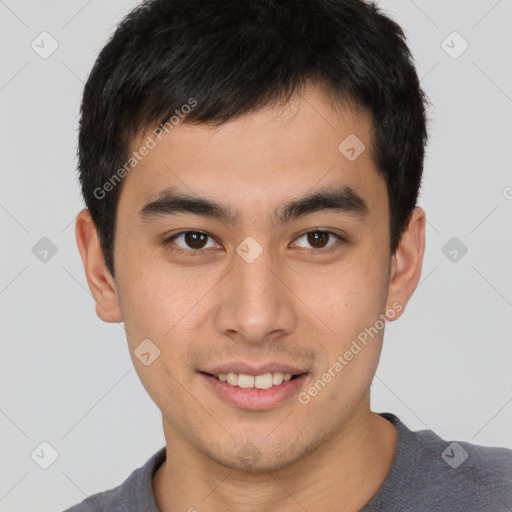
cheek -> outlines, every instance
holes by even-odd
[[[354,334],[369,323],[373,324],[378,316],[382,312],[386,302],[386,274],[381,263],[374,257],[362,251],[357,251],[352,257],[337,264],[323,268],[319,267],[312,278],[302,281],[301,290],[297,295],[304,297],[304,301],[332,331],[342,338]]]
[[[190,336],[204,320],[204,309],[209,301],[205,295],[219,279],[218,273],[212,270],[208,272],[203,269],[181,269],[160,259],[147,257],[144,261],[139,257],[134,257],[122,267],[119,278],[123,284],[121,292],[122,300],[122,309],[129,344],[132,351],[145,339],[149,339],[157,345],[162,355],[162,363],[169,369],[178,365],[185,370],[186,352],[190,345]]]
[[[317,371],[325,376],[325,381],[332,381],[334,385],[329,385],[330,392],[324,395],[327,401],[333,400],[332,407],[348,407],[351,399],[361,395],[370,383],[380,356],[385,323],[380,316],[385,312],[386,298],[386,276],[382,262],[364,250],[347,261],[335,271],[330,270],[330,278],[318,276],[317,282],[322,284],[323,293],[316,292],[314,310],[329,329],[324,329],[325,335],[321,336],[323,357]],[[309,288],[310,298],[313,289]],[[330,370],[330,375],[324,374]]]
[[[157,266],[148,265],[142,267],[124,268],[126,274],[118,276],[124,278],[124,285],[122,289],[122,306],[127,339],[132,360],[136,371],[145,389],[159,407],[164,410],[173,404],[181,403],[184,398],[181,392],[181,385],[188,387],[189,381],[187,352],[189,339],[184,334],[184,326],[191,328],[187,321],[192,313],[190,305],[197,301],[193,292],[186,294],[186,285],[174,276],[160,272]],[[149,347],[143,351],[157,355],[148,366],[138,357],[143,353],[141,347],[148,347],[148,342],[142,340],[150,340]]]
[[[118,266],[117,274],[120,284],[120,300],[126,325],[129,329],[131,337],[152,337],[162,337],[173,324],[173,319],[178,309],[177,302],[184,297],[177,276],[171,279],[171,267],[166,268],[163,262],[156,259],[155,250],[143,245],[138,246],[132,241],[128,242],[120,235]]]

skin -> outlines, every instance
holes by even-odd
[[[372,156],[371,122],[367,115],[346,105],[335,108],[321,88],[310,84],[287,104],[266,107],[217,127],[182,123],[169,132],[126,177],[119,200],[114,252],[115,280],[106,269],[96,230],[87,209],[77,215],[76,238],[99,318],[107,322],[124,322],[133,363],[145,388],[162,412],[168,457],[154,476],[153,486],[158,507],[164,512],[186,511],[192,507],[199,511],[358,511],[378,492],[389,472],[396,447],[396,429],[370,409],[370,385],[380,357],[383,329],[305,406],[295,396],[276,407],[262,411],[246,411],[229,405],[209,390],[196,370],[228,360],[293,362],[309,371],[302,390],[309,388],[348,348],[357,335],[398,303],[402,309],[389,321],[398,319],[419,282],[425,243],[425,211],[416,207],[396,253],[390,256],[387,193],[384,179],[377,173]],[[346,212],[320,211],[281,225],[272,221],[272,211],[286,202],[324,186],[346,184],[365,199],[370,210],[364,220]],[[233,225],[187,213],[163,217],[145,224],[138,214],[152,194],[173,185],[183,192],[220,201],[240,216],[240,224]],[[161,241],[183,230],[201,230],[211,236],[202,255],[192,257],[171,252]],[[367,148],[355,161],[349,161],[337,147],[350,134],[356,134]],[[250,235],[263,247],[263,253],[250,265],[235,252],[238,245]],[[133,354],[137,346],[148,337],[162,351],[150,366],[143,365]],[[348,242],[340,242],[334,237],[315,247],[303,234],[320,228],[348,236]],[[244,445],[259,455],[248,461],[239,455]],[[139,149],[147,134],[134,138],[131,150]],[[336,250],[325,255],[311,254],[315,250],[337,246]],[[195,250],[181,238],[174,243],[185,250]]]

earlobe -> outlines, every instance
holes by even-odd
[[[401,306],[400,315],[394,316],[393,320],[399,317],[404,310],[406,305],[417,286],[421,274],[425,245],[425,224],[426,214],[422,208],[416,207],[413,211],[407,229],[403,234],[398,247],[392,258],[388,290],[387,309],[392,308],[393,303],[399,303]]]
[[[122,322],[122,315],[120,310],[115,282],[106,266],[103,251],[102,251],[96,227],[91,217],[89,210],[84,209],[77,215],[75,228],[75,232],[77,244],[82,260],[89,288],[93,296],[96,303],[96,312],[99,318],[106,322],[113,323]]]

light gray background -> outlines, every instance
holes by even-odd
[[[74,238],[74,219],[82,204],[75,173],[78,112],[83,86],[96,56],[117,23],[138,2],[123,0],[2,1],[0,5],[1,66],[0,71],[0,125],[1,161],[0,218],[3,244],[0,253],[1,382],[0,413],[0,511],[60,511],[92,494],[118,485],[164,443],[159,411],[146,394],[132,366],[122,326],[102,323],[97,317]],[[427,245],[421,281],[401,320],[387,325],[382,359],[372,388],[372,410],[395,412],[412,430],[431,428],[445,439],[512,447],[511,328],[512,295],[511,252],[512,175],[510,171],[512,136],[511,1],[388,0],[379,3],[405,28],[423,86],[433,105],[424,183],[419,203],[427,212]],[[45,471],[32,460],[31,453],[44,440],[58,451],[58,459]],[[49,32],[60,47],[45,60],[30,47],[43,30]],[[440,45],[455,30],[470,44],[468,50],[454,60]],[[50,238],[58,252],[44,264],[31,251],[42,237]],[[468,253],[454,263],[441,250],[453,236],[467,245]],[[451,38],[446,41],[456,53],[462,41]]]

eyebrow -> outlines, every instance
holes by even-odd
[[[329,211],[342,213],[361,218],[368,216],[369,210],[366,201],[351,188],[345,185],[337,185],[322,189],[299,198],[291,200],[277,208],[274,212],[274,217],[278,224],[283,224],[310,214],[322,211]],[[182,213],[187,213],[218,220],[228,224],[238,225],[240,219],[239,215],[232,212],[229,206],[210,199],[197,197],[185,194],[179,191],[174,187],[170,187],[161,191],[152,197],[150,202],[144,205],[138,214],[146,224],[159,218]]]

